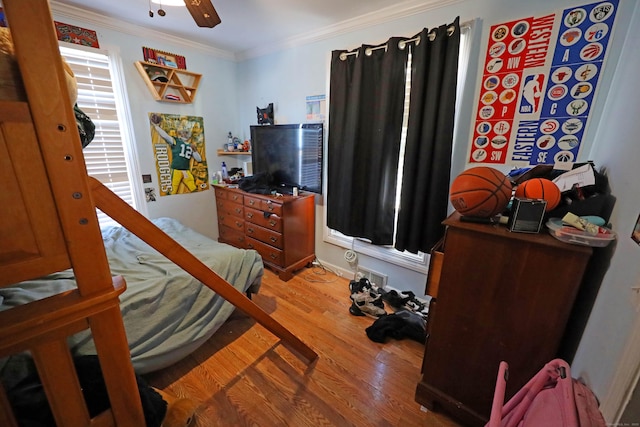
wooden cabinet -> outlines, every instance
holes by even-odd
[[[183,103],[190,103],[194,100],[201,76],[201,74],[190,72],[186,70],[140,61],[136,61],[135,65],[150,91],[155,100],[164,102]]]
[[[276,271],[282,281],[286,281],[293,277],[293,272],[310,264],[315,258],[314,248],[315,244],[315,206],[313,194],[303,194],[299,196],[273,196],[248,193],[238,189],[221,186],[214,186],[218,216],[219,240],[240,248],[253,249],[259,252],[265,265]]]
[[[469,426],[483,426],[489,419],[499,362],[503,360],[510,364],[510,375],[504,400],[508,399],[548,362],[558,356],[558,352],[568,319],[587,264],[592,252],[591,248],[566,244],[555,239],[547,233],[533,234],[509,232],[504,226],[459,222],[459,214],[455,213],[444,222],[447,227],[441,254],[441,272],[429,276],[429,282],[439,284],[434,305],[430,312],[427,328],[428,338],[426,343],[421,378],[416,391],[416,401],[429,409],[442,409]]]

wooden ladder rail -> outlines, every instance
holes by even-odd
[[[31,228],[20,232],[33,235],[27,251],[17,251],[0,262],[0,287],[73,267],[77,288],[73,298],[52,297],[54,308],[39,301],[14,308],[1,315],[3,332],[17,326],[19,333],[16,337],[2,333],[4,351],[26,349],[31,350],[57,425],[61,427],[102,426],[112,425],[138,427],[146,425],[119,306],[118,296],[124,288],[124,281],[115,289],[88,184],[85,162],[65,79],[51,12],[47,0],[3,0],[3,7],[9,24],[19,70],[18,77],[24,85],[28,115],[24,114],[24,102],[3,102],[4,107],[20,106],[20,113],[0,117],[0,149],[13,154],[3,165],[3,178],[28,177],[9,187],[3,200],[29,207],[23,215]],[[66,336],[80,328],[90,326],[112,410],[90,420],[81,394],[70,351],[66,346]],[[15,424],[5,393],[0,392],[0,421]],[[68,310],[77,310],[80,306],[88,309],[51,329],[47,321],[60,320]],[[98,300],[100,295],[109,295],[109,303],[104,308]],[[14,234],[7,246],[16,241],[27,242]],[[39,183],[29,188],[28,180]],[[29,338],[30,331],[37,333],[33,339]],[[23,147],[32,147],[31,152],[26,153]]]
[[[179,266],[238,308],[253,318],[268,330],[285,342],[291,348],[301,355],[309,362],[315,361],[319,355],[239,291],[232,286],[178,243],[116,195],[96,179],[89,177],[90,187],[95,204],[102,211]]]
[[[109,410],[91,419],[87,409],[76,373],[72,356],[67,343],[67,338],[90,327],[91,323],[105,322],[102,328],[110,330],[110,345],[115,344],[117,338],[119,345],[127,347],[126,335],[123,327],[117,323],[120,313],[119,297],[126,289],[125,280],[120,276],[115,276],[112,289],[82,297],[78,289],[74,289],[4,311],[0,313],[0,323],[3,327],[0,331],[0,358],[26,351],[32,354],[38,373],[57,425],[62,426],[115,425],[114,413]],[[18,425],[13,414],[7,396],[0,386],[0,425],[10,427]],[[119,367],[102,358],[100,363],[117,371]],[[104,350],[104,345],[99,339],[95,341],[101,355]],[[122,421],[119,425],[125,425]]]

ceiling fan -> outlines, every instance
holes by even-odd
[[[184,4],[187,8],[196,23],[198,27],[205,27],[212,28],[221,23],[221,20],[210,0],[183,0]],[[159,16],[165,16],[166,12],[162,7],[162,0],[154,0],[153,3],[159,3],[160,7],[157,12]],[[150,7],[149,16],[153,18],[154,14]],[[178,1],[175,5],[179,5]],[[168,1],[164,4],[169,4]]]
[[[222,22],[210,0],[184,0],[186,6],[198,26],[212,28]]]

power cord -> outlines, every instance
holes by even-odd
[[[357,264],[357,253],[352,250],[347,250],[344,255],[345,260],[349,263],[349,265],[353,267],[354,264]]]
[[[352,248],[349,250],[345,251],[344,258],[347,262],[354,273],[354,280],[360,280],[357,278],[358,272],[358,258],[357,254],[354,249],[355,239],[352,239]]]
[[[304,278],[305,280],[309,282],[330,283],[336,281],[337,277],[341,277],[340,273],[332,270],[325,266],[316,258],[312,263],[314,267],[311,273],[307,273]],[[331,273],[335,276],[330,279],[321,279],[315,276],[320,276],[328,274],[327,272]]]

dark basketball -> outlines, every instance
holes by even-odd
[[[507,205],[511,197],[512,191],[512,186],[510,181],[507,176],[498,170],[490,167],[474,167],[464,171],[455,178],[451,186],[450,193],[450,200],[453,206],[461,215],[486,218],[494,216],[503,211]]]

